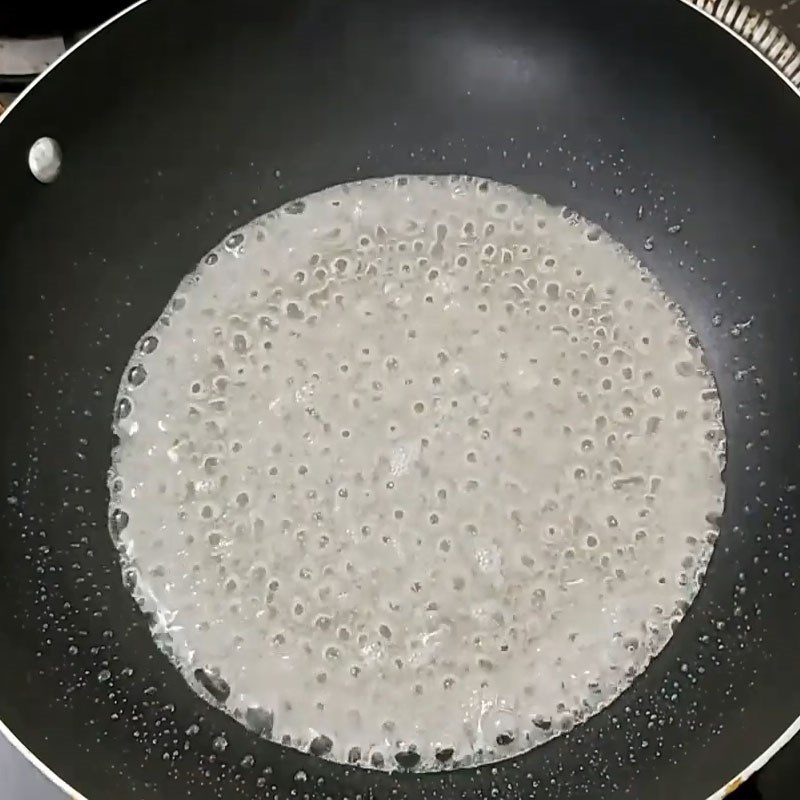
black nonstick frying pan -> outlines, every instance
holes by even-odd
[[[691,800],[724,795],[742,771],[759,765],[800,726],[800,547],[795,529],[800,505],[800,171],[800,97],[793,85],[791,44],[759,40],[785,75],[708,18],[747,11],[737,2],[699,2],[706,15],[677,0],[404,0],[388,4],[371,1],[149,0],[120,17],[51,70],[0,123],[0,363],[3,367],[0,538],[0,719],[25,747],[77,792],[93,800],[300,798],[419,800],[498,798]],[[332,764],[259,739],[192,691],[152,642],[146,621],[125,589],[107,526],[106,472],[112,445],[111,414],[120,375],[139,336],[151,325],[183,275],[230,229],[297,196],[337,183],[378,174],[471,173],[516,184],[599,222],[652,268],[698,332],[719,386],[728,436],[727,501],[719,540],[703,589],[663,653],[615,703],[585,724],[524,755],[490,766],[435,774],[381,773]],[[60,177],[47,186],[35,180],[28,168],[28,149],[41,135],[55,138],[64,154]]]

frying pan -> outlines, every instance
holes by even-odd
[[[0,124],[0,274],[2,409],[0,584],[0,718],[21,749],[74,791],[94,800],[292,798],[431,800],[442,798],[719,798],[788,739],[800,724],[799,552],[795,527],[800,506],[800,336],[800,195],[797,160],[800,114],[792,47],[768,26],[756,30],[738,2],[679,3],[674,0],[405,0],[401,2],[148,0],[119,17],[48,72]],[[434,774],[382,773],[333,764],[258,738],[191,690],[151,640],[147,622],[124,586],[107,525],[106,472],[112,447],[111,414],[120,375],[138,338],[156,318],[182,276],[230,229],[297,196],[355,178],[382,174],[472,173],[519,185],[596,220],[642,259],[683,308],[702,342],[719,387],[728,436],[727,501],[718,544],[701,593],[664,651],[617,701],[586,723],[528,753],[493,765]],[[61,174],[51,185],[38,183],[28,169],[28,148],[43,134],[57,139],[64,155]],[[750,51],[714,21],[729,16],[752,43]]]

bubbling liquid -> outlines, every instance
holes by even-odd
[[[114,428],[120,439],[110,473],[110,524],[139,603],[153,615],[153,634],[195,690],[267,738],[335,760],[379,768],[436,769],[495,760],[529,749],[592,715],[619,695],[660,651],[696,593],[711,552],[723,503],[724,432],[714,380],[704,366],[699,343],[675,303],[664,296],[646,270],[596,225],[509,186],[472,177],[392,177],[338,186],[298,200],[231,233],[178,288],[158,322],[140,341],[120,385]]]

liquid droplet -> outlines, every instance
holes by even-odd
[[[730,334],[732,338],[737,338],[741,336],[744,330],[748,329],[753,323],[754,317],[751,316],[750,318],[742,322],[735,323],[730,330]]]

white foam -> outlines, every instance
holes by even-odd
[[[200,693],[213,692],[229,711],[278,741],[340,760],[392,769],[396,752],[416,751],[427,769],[501,758],[531,747],[596,712],[619,694],[660,650],[692,598],[711,552],[724,496],[721,467],[724,438],[715,388],[689,325],[632,257],[596,226],[511,187],[471,178],[410,177],[336,186],[256,220],[228,237],[178,289],[159,323],[144,337],[121,383],[116,430],[121,440],[110,476],[112,524],[142,605],[157,616],[153,634]]]

